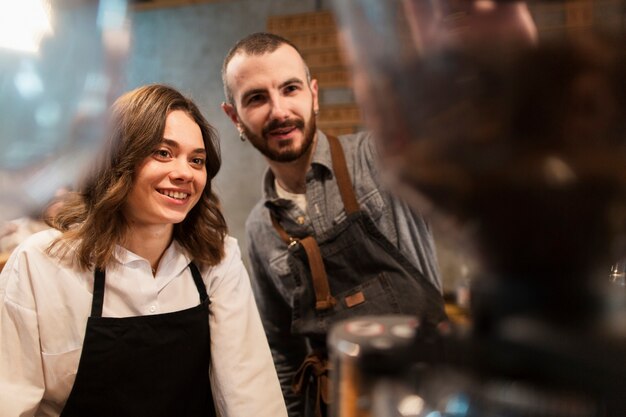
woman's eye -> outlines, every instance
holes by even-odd
[[[192,163],[199,166],[203,166],[205,164],[205,160],[202,158],[193,158],[192,161]]]
[[[165,149],[159,149],[154,152],[154,155],[160,158],[169,158],[171,155],[169,151]]]

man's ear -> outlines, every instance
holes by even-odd
[[[318,83],[316,79],[312,79],[310,83],[311,93],[312,91],[313,103],[313,108],[315,112],[315,114],[318,114],[319,110],[319,104],[318,87]]]
[[[222,109],[235,125],[238,126],[239,122],[239,120],[235,107],[231,104],[224,102],[221,105]]]

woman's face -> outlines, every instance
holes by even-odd
[[[167,116],[162,140],[158,147],[138,166],[134,179],[134,184],[125,204],[124,213],[132,227],[158,225],[170,225],[182,222],[201,197],[207,181],[206,164],[206,152],[200,127],[185,111],[175,110]]]

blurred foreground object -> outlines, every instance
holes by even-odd
[[[0,3],[0,106],[0,147],[0,222],[38,213],[60,187],[74,184],[89,165],[104,135],[105,113],[113,98],[119,95],[124,84],[124,65],[130,44],[129,25],[126,0],[81,1],[77,0],[21,0],[17,2],[4,1]]]
[[[626,308],[623,291],[618,294],[605,277],[608,266],[626,252],[626,5],[624,0],[569,1],[411,0],[335,0],[334,4],[353,71],[355,93],[370,127],[375,131],[390,180],[399,194],[421,207],[429,205],[475,233],[483,272],[472,280],[472,329],[468,335],[453,331],[442,336],[444,357],[435,365],[432,358],[413,357],[402,370],[415,394],[424,404],[406,415],[392,400],[375,416],[625,416],[626,412]],[[413,366],[421,363],[431,363],[427,369]]]

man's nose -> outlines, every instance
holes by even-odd
[[[282,120],[288,118],[289,113],[286,100],[282,97],[272,97],[271,103],[270,118],[273,119]]]

